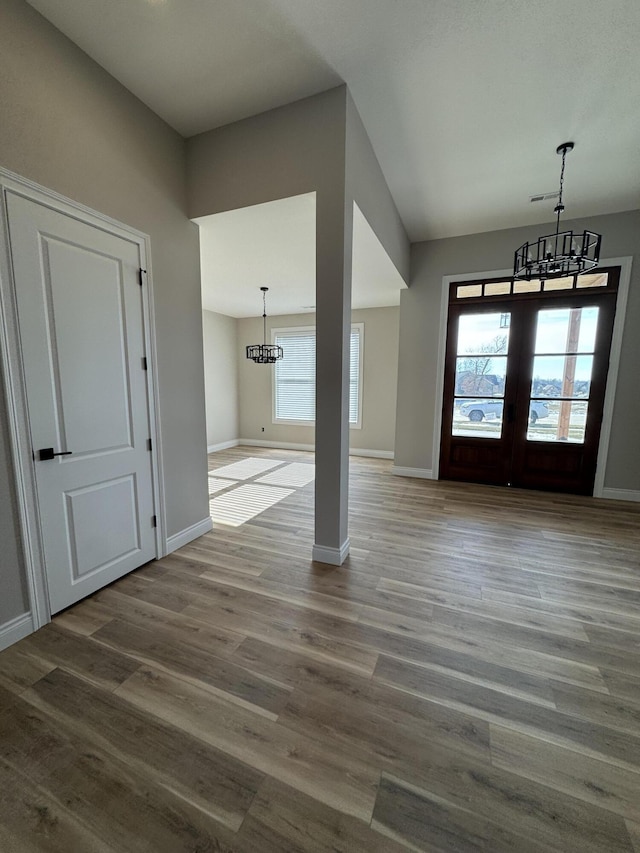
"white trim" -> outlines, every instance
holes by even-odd
[[[213,523],[211,517],[208,517],[167,538],[167,549],[166,554],[169,554],[205,534],[209,532],[213,529]]]
[[[153,444],[152,461],[152,481],[154,508],[158,524],[156,535],[156,555],[160,558],[165,552],[166,511],[163,486],[162,459],[162,440],[158,413],[157,361],[153,293],[150,265],[151,261],[148,236],[139,231],[31,181],[0,167],[0,315],[0,354],[4,376],[13,469],[30,608],[31,630],[36,630],[51,620],[51,614],[48,596],[30,432],[26,391],[23,369],[6,205],[6,193],[11,192],[67,216],[112,234],[138,246],[141,267],[147,269],[147,286],[142,288],[144,333],[148,369],[147,400]]]
[[[342,565],[349,554],[350,544],[349,538],[347,538],[340,548],[333,548],[314,544],[312,550],[312,561],[338,566]]]
[[[207,452],[208,454],[237,446],[242,442],[238,439],[231,440],[207,446]]]
[[[315,444],[306,444],[267,440],[263,439],[238,439],[233,446],[238,446],[243,445],[251,447],[260,447],[315,452]],[[349,448],[349,456],[358,456],[371,458],[394,459],[394,452],[390,451],[370,449]]]
[[[640,502],[640,490],[634,490],[610,488],[604,487],[602,491],[601,497],[605,499],[634,502]]]
[[[612,339],[600,439],[597,458],[593,493],[595,497],[603,497],[605,471],[609,449],[616,387],[617,383],[633,256],[602,259],[598,265],[602,267],[620,267],[620,278],[617,296],[613,335]],[[438,355],[432,457],[433,478],[438,480],[439,474],[440,448],[441,441],[445,359],[450,284],[455,281],[469,281],[493,278],[513,278],[513,270],[496,270],[463,274],[459,273],[442,277],[442,285]]]
[[[264,440],[262,439],[246,439],[242,438],[238,440],[238,445],[244,445],[252,447],[260,447],[282,449],[296,450],[314,452],[315,448],[315,444],[305,444],[286,442]]]
[[[438,479],[434,475],[433,470],[429,469],[398,466],[392,466],[392,475],[424,479]]]
[[[0,651],[5,649],[34,632],[34,621],[32,615],[28,613],[14,618],[0,626]]]
[[[394,451],[377,450],[373,449],[349,448],[349,456],[357,456],[371,458],[390,459],[394,459]]]
[[[633,257],[621,257],[600,262],[602,266],[620,266],[620,275],[610,353],[600,438],[597,457],[593,496],[598,497],[604,497],[604,483],[606,467],[610,444],[614,405],[622,347],[623,334],[631,275]],[[620,498],[628,500],[631,498]]]

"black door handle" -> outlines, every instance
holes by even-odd
[[[513,423],[515,419],[515,408],[514,404],[509,404],[507,407],[507,423]]]
[[[45,448],[39,450],[37,454],[39,461],[46,461],[54,459],[54,457],[59,456],[72,455],[72,451],[58,452],[59,453],[54,452],[53,448]]]

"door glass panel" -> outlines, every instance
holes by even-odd
[[[545,280],[543,289],[546,291],[565,290],[573,288],[573,277],[564,277],[566,278],[551,279]]]
[[[482,284],[474,284],[470,285],[462,285],[457,287],[457,298],[462,298],[475,297],[482,296]]]
[[[459,319],[457,345],[457,355],[476,355],[507,354],[508,350],[510,318],[510,313],[490,313],[462,314]]]
[[[473,398],[455,398],[454,405],[452,435],[459,436],[501,439],[502,429],[503,398]]]
[[[520,281],[514,281],[514,293],[522,293],[539,292],[541,288],[541,284],[540,280],[533,280],[529,281],[524,280]]]
[[[608,273],[596,273],[594,274],[589,274],[578,276],[577,281],[577,288],[598,287],[602,287],[607,285],[608,281]]]
[[[586,420],[591,383],[598,316],[598,309],[595,305],[582,308],[564,308],[538,311],[535,350],[529,408],[528,440],[543,441],[584,443]]]
[[[540,441],[579,443],[584,442],[588,406],[588,400],[531,400],[530,404],[527,440]]]
[[[506,281],[504,282],[492,282],[485,284],[484,291],[484,296],[505,295],[509,295],[511,292],[511,281]]]
[[[593,363],[593,355],[573,355],[557,356],[535,356],[534,361],[532,387],[532,397],[549,398],[565,397],[587,399],[590,393],[590,386]]]
[[[590,353],[594,351],[599,308],[595,306],[581,308],[564,308],[538,311],[538,316],[535,347],[535,354],[555,353],[560,354],[569,352],[580,353]]]
[[[502,434],[502,417],[507,365],[507,355],[509,344],[510,313],[506,312],[465,314],[459,317],[453,412],[452,435],[457,436],[500,438]]]

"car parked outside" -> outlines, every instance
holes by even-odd
[[[497,399],[495,400],[469,400],[462,403],[459,407],[459,411],[462,416],[468,417],[471,422],[480,422],[488,417],[502,418],[503,408],[503,399]],[[537,420],[548,417],[549,410],[545,402],[533,399],[530,403],[530,423],[536,423]]]

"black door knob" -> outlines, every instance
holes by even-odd
[[[46,461],[54,459],[54,457],[59,456],[72,455],[72,451],[58,452],[59,453],[54,452],[53,448],[44,448],[37,451],[37,456],[40,461]]]

